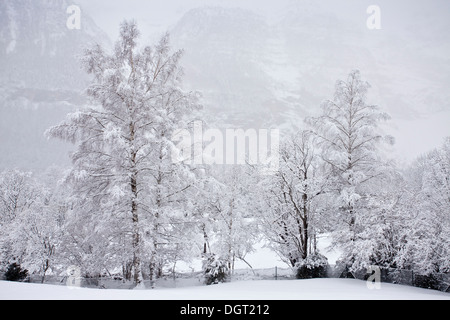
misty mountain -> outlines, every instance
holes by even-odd
[[[87,76],[80,68],[78,58],[82,53],[84,48],[90,44],[95,43],[107,44],[109,42],[104,32],[98,28],[86,12],[82,12],[82,28],[70,30],[65,24],[71,15],[65,11],[73,3],[66,0],[46,0],[42,1],[24,0],[5,0],[0,3],[0,69],[2,76],[2,81],[7,81],[8,85],[27,88],[52,90],[81,90],[85,87],[88,80]]]
[[[47,141],[43,134],[48,127],[61,121],[67,113],[85,102],[82,92],[90,80],[80,67],[79,58],[85,47],[93,43],[99,43],[108,46],[110,42],[105,33],[98,28],[86,12],[82,12],[82,28],[70,30],[65,24],[70,16],[66,9],[73,3],[66,0],[46,0],[42,1],[26,0],[3,0],[0,4],[0,167],[19,167],[41,169],[52,164],[68,163],[67,153],[71,146],[54,141]]]
[[[333,11],[325,10],[307,2],[297,4],[293,2],[279,20],[270,22],[250,11],[238,8],[209,7],[193,9],[184,15],[171,32],[174,47],[185,48],[184,64],[186,71],[186,83],[193,89],[199,89],[204,93],[207,109],[227,124],[238,126],[257,127],[274,125],[286,129],[301,122],[302,118],[318,111],[321,101],[332,98],[336,80],[344,79],[352,69],[359,69],[366,80],[371,84],[370,101],[379,105],[396,118],[406,119],[424,114],[447,110],[450,96],[446,88],[450,82],[448,76],[450,70],[443,71],[442,67],[448,68],[447,57],[437,54],[427,46],[419,46],[411,34],[388,32],[384,30],[369,30],[364,19],[358,22],[337,16]],[[434,34],[440,44],[439,36]]]
[[[425,115],[448,111],[450,73],[447,54],[449,35],[442,32],[445,28],[441,21],[426,30],[416,30],[412,27],[404,30],[369,30],[366,26],[364,9],[360,20],[350,19],[312,1],[292,2],[280,15],[278,19],[268,19],[249,10],[240,8],[205,7],[195,8],[185,13],[170,30],[173,49],[185,49],[182,64],[185,70],[184,86],[188,89],[202,92],[205,116],[210,124],[218,127],[269,128],[276,127],[286,133],[303,124],[304,117],[317,113],[322,100],[332,99],[336,80],[345,78],[352,69],[360,69],[363,78],[371,84],[368,101],[379,106],[391,114],[394,119],[412,119]],[[110,40],[91,18],[86,10],[81,11],[81,30],[69,30],[66,25],[69,15],[65,10],[73,3],[66,0],[3,0],[0,7],[0,167],[44,168],[52,164],[67,164],[70,145],[44,138],[43,133],[48,127],[57,124],[70,111],[86,102],[82,92],[90,79],[80,68],[79,57],[85,48],[96,42],[110,48]],[[426,23],[425,17],[418,15],[416,21]],[[151,44],[146,39],[140,38],[141,45]]]
[[[277,97],[278,80],[262,65],[276,63],[268,50],[278,50],[273,42],[276,38],[269,24],[261,17],[250,11],[238,8],[230,9],[214,7],[192,9],[181,19],[171,31],[171,39],[174,47],[185,49],[185,54],[182,62],[186,72],[185,82],[190,89],[201,91],[206,105],[205,110],[213,114],[216,120],[223,125],[254,127],[268,126],[281,123],[284,110],[289,107],[284,100]]]

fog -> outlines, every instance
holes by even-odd
[[[51,164],[69,164],[68,152],[73,147],[43,138],[43,133],[49,125],[58,123],[68,111],[76,109],[84,103],[82,91],[88,86],[87,76],[80,70],[79,61],[83,49],[96,42],[107,47],[117,39],[120,23],[126,19],[136,19],[141,32],[140,45],[154,44],[164,32],[169,32],[174,49],[184,49],[185,88],[203,93],[205,110],[216,126],[263,128],[278,127],[285,135],[303,125],[303,119],[320,111],[320,102],[333,97],[334,84],[354,69],[360,69],[363,78],[371,84],[368,102],[378,105],[393,117],[384,129],[396,138],[396,144],[387,154],[401,162],[407,162],[441,144],[444,137],[450,135],[450,59],[450,1],[367,1],[351,0],[327,1],[185,0],[156,1],[140,0],[121,1],[79,0],[75,2],[81,9],[81,30],[68,30],[65,23],[69,16],[66,10],[72,1],[5,1],[0,7],[2,30],[0,34],[1,107],[0,148],[2,167],[44,168]],[[373,4],[379,9],[378,26],[372,30],[367,24],[373,14],[368,8]]]

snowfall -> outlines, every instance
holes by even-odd
[[[333,299],[375,300],[379,299],[392,300],[450,300],[450,294],[438,291],[388,283],[380,283],[380,288],[369,289],[365,281],[352,279],[310,279],[306,280],[253,280],[232,282],[206,286],[191,286],[175,288],[137,289],[130,290],[120,289],[94,289],[71,287],[58,285],[25,283],[0,281],[0,300],[14,300],[18,299],[27,300],[78,300],[82,299],[93,300],[198,300],[288,300],[321,299],[326,300]]]

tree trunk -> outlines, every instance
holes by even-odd
[[[209,243],[208,236],[206,232],[206,227],[204,223],[202,226],[202,227],[204,239],[203,254],[205,254],[209,251],[211,251],[207,249],[209,249]]]
[[[303,232],[302,255],[302,259],[306,259],[308,254],[308,242],[309,238],[308,229],[308,211],[307,207],[308,197],[306,193],[303,193],[302,197],[303,203],[303,220],[302,218],[303,226]],[[306,172],[305,175],[306,177]]]
[[[133,253],[134,281],[136,285],[140,284],[142,280],[141,264],[140,255],[140,245],[139,222],[137,201],[137,191],[136,176],[134,173],[131,178],[131,189],[133,197],[131,204],[132,213],[133,233],[132,243]]]
[[[136,168],[136,162],[137,152],[134,144],[135,138],[135,126],[132,120],[129,125],[130,132],[131,152],[131,177],[130,181],[131,191],[131,204],[132,226],[132,242],[133,258],[134,278],[134,282],[136,286],[140,285],[142,282],[142,274],[140,252],[140,232],[139,227],[138,204],[138,193],[137,184],[138,174]]]
[[[123,262],[122,267],[122,271],[125,283],[125,279],[126,280],[130,281],[132,277],[132,273],[131,273],[133,265],[133,261],[126,261],[128,262]]]
[[[43,274],[41,279],[41,283],[44,283],[46,274],[47,269],[48,271],[49,265],[49,261],[50,260],[46,259],[44,264],[43,265]]]
[[[140,235],[139,226],[138,205],[137,201],[138,197],[137,181],[136,162],[136,152],[134,149],[134,145],[132,145],[131,160],[131,166],[132,164],[131,173],[132,171],[130,183],[132,200],[131,198],[132,231],[132,242],[133,258],[134,278],[134,282],[137,287],[142,281],[142,275],[140,253]],[[134,142],[134,125],[130,123],[130,129],[131,141]]]

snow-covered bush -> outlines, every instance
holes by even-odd
[[[223,282],[226,280],[228,273],[228,267],[226,263],[226,260],[219,258],[214,254],[205,255],[205,259],[203,263],[203,272],[205,279],[205,284],[208,285],[215,283]]]
[[[296,263],[296,277],[299,279],[323,278],[327,277],[328,261],[326,257],[318,253],[310,254],[307,258],[300,261]]]
[[[439,290],[440,288],[440,282],[436,275],[436,274],[431,273],[427,275],[422,275],[418,274],[414,276],[414,286],[416,286],[422,288]]]
[[[19,264],[15,263],[11,263],[8,268],[5,274],[5,279],[9,281],[22,281],[26,279],[28,275],[28,270],[22,268]]]

